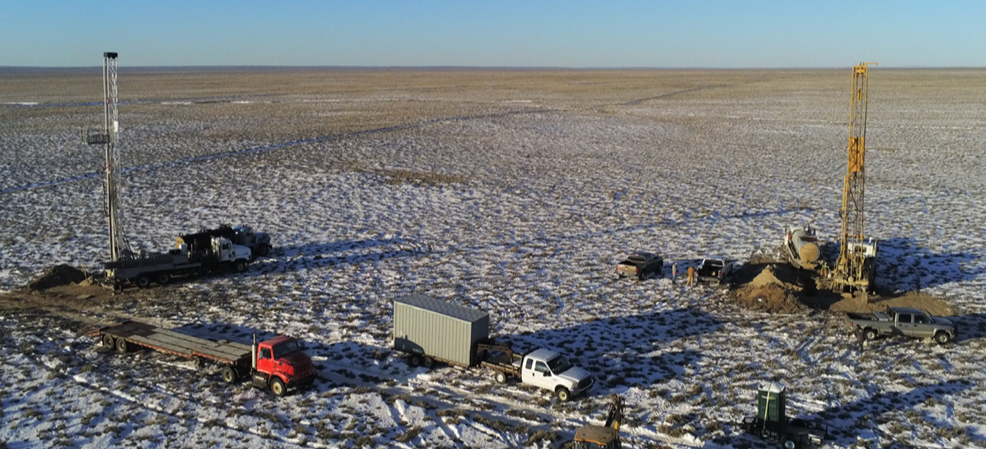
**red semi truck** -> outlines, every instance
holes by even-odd
[[[253,346],[226,340],[216,341],[205,339],[139,322],[129,321],[116,325],[104,327],[90,333],[90,337],[98,337],[104,346],[115,348],[118,352],[125,353],[144,347],[189,359],[212,362],[222,366],[221,373],[224,382],[233,383],[249,375],[251,385],[269,390],[277,396],[283,396],[288,392],[313,383],[316,374],[311,358],[305,353],[299,341],[289,336],[279,336],[257,343],[255,335]]]

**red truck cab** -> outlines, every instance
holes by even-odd
[[[278,336],[254,345],[254,363],[252,375],[252,381],[255,386],[262,388],[269,388],[277,396],[281,396],[292,390],[311,384],[315,377],[315,370],[312,360],[304,351],[298,340],[287,336]]]

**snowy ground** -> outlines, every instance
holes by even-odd
[[[80,312],[91,323],[131,317],[223,338],[245,339],[251,331],[288,333],[306,339],[324,378],[311,390],[280,400],[246,386],[225,386],[215,373],[202,378],[184,361],[150,352],[120,357],[79,334],[85,323],[35,311],[0,309],[6,360],[0,370],[0,439],[8,447],[426,447],[561,447],[582,423],[602,421],[609,393],[621,394],[628,405],[623,447],[767,447],[732,424],[753,413],[755,388],[761,382],[780,381],[789,388],[789,411],[827,422],[831,447],[986,447],[986,388],[985,225],[986,71],[871,71],[866,190],[867,233],[882,241],[878,284],[886,291],[920,290],[947,299],[956,310],[963,335],[951,347],[913,340],[881,340],[861,354],[851,345],[843,317],[819,310],[806,315],[772,316],[739,309],[714,287],[686,288],[664,276],[639,282],[615,280],[612,267],[632,249],[656,251],[683,265],[710,253],[743,260],[762,247],[775,246],[787,225],[811,223],[827,238],[836,235],[846,157],[849,69],[811,72],[520,72],[508,74],[440,72],[429,78],[411,72],[373,73],[369,88],[350,72],[324,74],[324,84],[308,85],[311,73],[279,75],[295,91],[235,89],[237,80],[187,93],[179,87],[128,97],[121,83],[121,149],[128,167],[124,189],[128,238],[145,249],[164,250],[177,234],[223,223],[244,223],[273,234],[277,250],[242,274],[186,281]],[[38,87],[0,92],[0,290],[15,291],[54,263],[94,268],[105,252],[99,148],[77,144],[78,125],[100,121],[101,107],[64,103]],[[590,396],[567,404],[520,384],[500,385],[480,370],[409,368],[390,348],[391,298],[414,291],[488,310],[495,335],[523,349],[546,347],[563,351],[598,378]],[[68,84],[66,98],[81,102],[90,87],[98,100],[99,79]]]

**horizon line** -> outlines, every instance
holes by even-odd
[[[258,64],[256,65],[160,65],[126,66],[119,67],[120,71],[131,70],[253,70],[261,69],[266,70],[364,70],[368,71],[379,70],[410,71],[418,70],[479,71],[569,71],[650,70],[686,70],[690,71],[705,70],[715,71],[768,70],[841,70],[852,66],[802,66],[780,67],[686,67],[617,66],[609,67],[538,66],[479,66],[433,65],[380,66],[374,65],[268,65]],[[103,65],[71,66],[0,66],[0,71],[64,71],[101,69]],[[986,69],[986,67],[968,66],[917,66],[879,67],[880,70],[916,69],[923,70],[957,69],[961,70],[976,69]]]

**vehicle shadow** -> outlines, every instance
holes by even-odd
[[[953,321],[958,327],[957,334],[957,338],[956,342],[963,342],[971,340],[976,340],[986,338],[986,313],[975,313],[975,314],[951,316],[947,318]]]
[[[270,257],[258,259],[254,264],[250,265],[244,275],[255,276],[272,272],[285,272],[339,265],[352,265],[375,262],[388,259],[415,257],[434,253],[430,247],[407,239],[369,239],[365,240],[342,240],[335,242],[291,245],[275,248]]]
[[[495,337],[497,341],[510,343],[516,351],[524,353],[541,347],[563,353],[574,365],[583,367],[596,377],[597,383],[594,390],[602,394],[617,388],[647,387],[660,382],[703,369],[697,362],[703,357],[700,352],[678,346],[673,348],[670,343],[715,332],[723,325],[719,320],[707,313],[696,308],[682,308],[639,315],[600,319],[564,328],[543,330]]]

